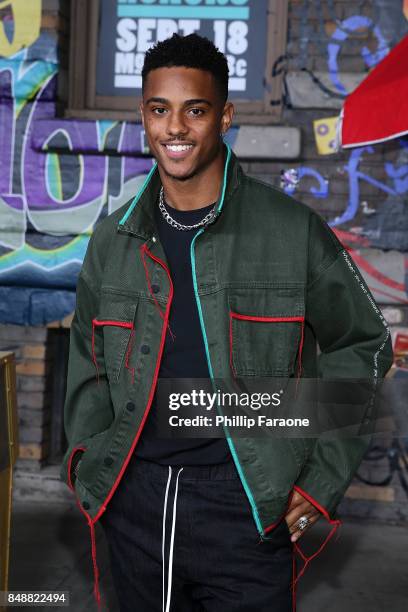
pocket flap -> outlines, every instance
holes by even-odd
[[[235,289],[229,294],[230,342],[230,360],[233,373],[237,376],[289,376],[293,374],[297,355],[302,344],[304,319],[304,300],[303,287],[299,286],[290,287],[286,286],[271,288],[255,288]]]
[[[304,290],[302,286],[295,286],[293,287],[255,288],[235,289],[229,293],[229,300],[230,312],[238,314],[256,317],[275,318],[295,317],[304,316]]]
[[[109,325],[114,326],[115,322],[119,327],[121,323],[127,325],[133,325],[137,306],[137,302],[132,298],[120,295],[116,296],[111,294],[102,294],[98,314],[95,321]]]
[[[120,374],[130,340],[137,331],[135,328],[135,319],[138,301],[126,296],[109,294],[107,295],[102,294],[100,306],[97,317],[93,321],[94,329],[103,335],[103,351],[107,375],[112,382],[118,382]]]

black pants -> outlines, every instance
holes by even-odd
[[[112,574],[121,612],[291,612],[292,546],[285,519],[268,535],[274,538],[261,542],[253,519],[250,506],[233,462],[215,466],[163,466],[133,457],[101,521],[109,544]]]

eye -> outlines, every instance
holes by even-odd
[[[156,107],[158,108],[153,108],[152,111],[154,114],[163,115],[166,111],[166,109],[162,107]]]
[[[193,116],[200,116],[206,112],[202,109],[198,108],[193,108],[189,110],[189,113],[193,114]]]

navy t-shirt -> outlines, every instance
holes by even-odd
[[[155,210],[155,220],[160,240],[166,255],[173,284],[174,293],[170,312],[169,323],[173,336],[167,332],[159,374],[159,378],[209,378],[209,374],[203,339],[196,301],[194,293],[190,257],[191,242],[198,229],[180,231],[169,225],[157,206]],[[135,451],[135,455],[144,459],[167,465],[204,465],[224,463],[232,459],[226,439],[184,438],[157,438],[157,414],[160,409],[155,396],[145,425]],[[186,225],[192,225],[202,220],[211,209],[213,205],[190,211],[177,210],[164,203],[166,208],[174,220]],[[168,412],[168,406],[161,407]]]

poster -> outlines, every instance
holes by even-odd
[[[141,74],[145,53],[152,45],[177,33],[181,35],[187,35],[194,32],[210,39],[227,56],[230,75],[229,86],[230,98],[250,100],[262,99],[264,94],[264,78],[267,44],[267,14],[268,0],[100,0],[100,25],[98,39],[96,94],[102,96],[132,96],[141,94]]]

